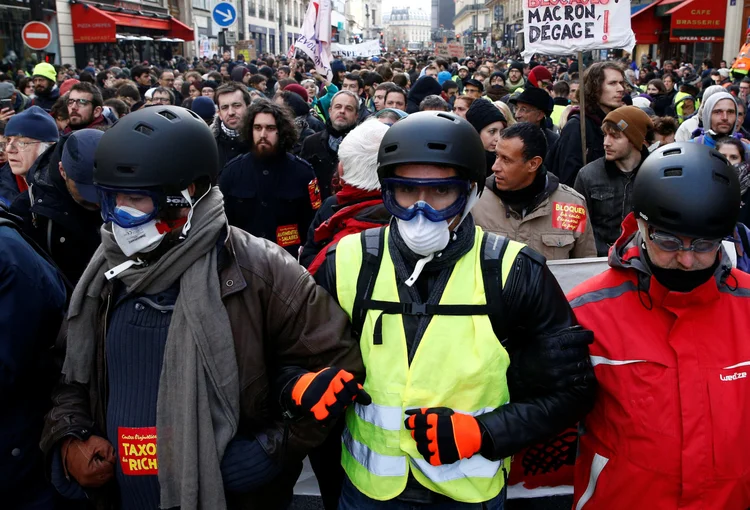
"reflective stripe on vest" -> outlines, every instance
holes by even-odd
[[[410,471],[418,482],[427,488],[457,501],[473,503],[488,501],[502,490],[511,460],[491,461],[479,455],[449,465],[431,466],[418,452],[414,440],[404,426],[406,409],[429,407],[444,407],[475,416],[489,412],[509,402],[506,373],[509,362],[508,354],[495,336],[488,315],[462,316],[433,315],[410,364],[402,318],[395,313],[382,316],[383,344],[372,343],[374,324],[380,314],[378,310],[367,310],[360,338],[360,347],[367,374],[364,386],[373,399],[371,406],[352,405],[346,413],[346,429],[342,437],[342,465],[353,484],[368,497],[383,501],[395,498],[404,490]],[[441,305],[486,305],[481,267],[483,231],[476,227],[474,248],[456,263],[440,301]],[[359,272],[363,259],[361,233],[343,238],[337,247],[336,268],[338,302],[351,318]],[[380,267],[373,289],[372,300],[399,302],[395,271],[388,249],[388,232],[387,228]],[[504,254],[502,276],[503,284],[522,245],[511,241]]]

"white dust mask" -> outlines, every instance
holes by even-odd
[[[160,233],[156,226],[157,220],[154,219],[144,224],[134,227],[127,228],[119,226],[114,221],[112,224],[112,230],[115,240],[125,256],[129,257],[137,253],[144,253],[152,251],[160,244],[166,233]],[[136,209],[125,206],[121,206],[119,208],[136,218],[141,216],[147,215]]]

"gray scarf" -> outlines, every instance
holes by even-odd
[[[177,244],[155,262],[145,266],[134,266],[118,275],[129,293],[156,294],[166,289],[179,279],[180,289],[169,328],[160,378],[157,405],[157,447],[161,508],[179,507],[183,510],[226,509],[220,465],[226,446],[236,433],[239,419],[239,390],[238,371],[230,322],[220,294],[221,285],[218,276],[216,243],[227,222],[223,207],[223,197],[218,188],[213,188],[195,207],[187,239]],[[63,370],[66,383],[90,384],[95,355],[100,308],[106,283],[104,272],[127,260],[116,243],[107,223],[102,229],[102,241],[73,293],[69,310],[68,345]]]

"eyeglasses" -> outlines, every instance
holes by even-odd
[[[170,104],[170,99],[165,97],[153,97],[152,99],[152,103],[166,104]]]
[[[80,107],[85,107],[93,102],[90,100],[80,98],[78,99],[68,99],[67,102],[67,106],[70,107],[76,104]]]
[[[531,114],[535,113],[540,110],[534,108],[530,108],[523,106],[516,108],[516,114],[523,114],[521,115],[527,114]]]
[[[37,141],[29,141],[31,142],[16,140],[12,140],[12,139],[3,144],[4,146],[5,152],[9,152],[12,147],[15,147],[18,151],[23,152],[27,151],[32,145],[39,144],[43,142]]]
[[[662,250],[667,252],[690,251],[697,253],[708,253],[718,248],[723,239],[703,239],[701,238],[692,240],[689,247],[684,247],[684,243],[681,239],[674,235],[663,232],[656,231],[649,234],[649,238]]]

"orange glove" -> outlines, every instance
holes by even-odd
[[[320,422],[328,422],[340,416],[349,404],[355,401],[363,405],[371,404],[371,398],[363,388],[361,384],[357,383],[351,373],[334,367],[330,367],[315,373],[307,373],[300,377],[292,389],[292,400],[296,405],[313,414],[316,420]]]
[[[411,431],[411,435],[415,439],[419,453],[433,466],[437,466],[454,463],[463,458],[469,458],[481,450],[481,429],[476,419],[470,415],[455,413],[452,409],[440,407],[441,408],[427,408],[406,410],[408,417],[405,421],[405,428]]]
[[[74,478],[82,487],[93,488],[102,486],[114,477],[114,465],[116,461],[113,445],[104,438],[92,435],[87,440],[83,441],[71,436],[63,440],[61,447],[62,461],[65,472]]]

